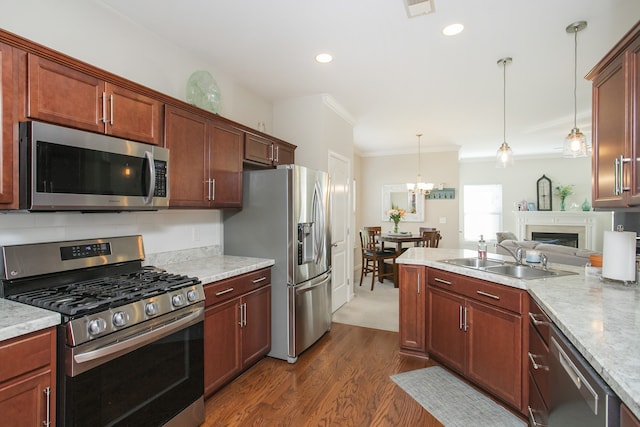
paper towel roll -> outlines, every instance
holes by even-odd
[[[636,233],[632,232],[604,231],[602,277],[604,278],[623,281],[636,281],[636,276],[635,254],[636,246]]]

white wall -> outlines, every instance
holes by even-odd
[[[203,69],[211,72],[220,87],[222,98],[221,115],[256,129],[258,122],[264,122],[268,133],[272,127],[272,112],[271,103],[238,86],[215,65],[205,63],[189,52],[168,42],[123,18],[100,2],[81,0],[65,0],[55,1],[22,0],[3,2],[0,17],[0,27],[23,37],[181,100],[185,100],[186,83],[192,72]],[[147,254],[206,246],[222,247],[222,213],[214,210],[172,210],[163,212],[82,214],[78,213],[33,213],[15,212],[0,214],[0,245],[132,234],[142,234]]]
[[[586,198],[591,205],[591,157],[572,159],[562,158],[560,152],[557,157],[533,159],[516,159],[514,167],[500,168],[495,168],[495,161],[461,162],[460,167],[460,183],[462,188],[465,184],[503,184],[503,231],[514,231],[516,222],[512,212],[517,210],[516,204],[523,200],[537,202],[536,182],[543,174],[550,178],[553,186],[574,184],[574,195],[567,198],[567,210],[574,203],[581,205]],[[554,194],[552,205],[553,210],[560,210],[560,199]],[[463,242],[461,233],[460,247],[475,248],[475,242]],[[460,218],[461,232],[463,225],[462,216],[463,212],[461,207]],[[559,138],[560,145],[563,139]]]
[[[358,182],[358,219],[357,230],[365,226],[382,225],[384,233],[392,230],[393,224],[386,218],[383,222],[382,213],[382,186],[388,184],[404,184],[415,181],[417,173],[417,155],[403,155],[372,157],[360,157],[360,172],[357,178]],[[425,182],[432,182],[437,185],[443,183],[445,188],[456,188],[456,198],[452,200],[425,200],[425,221],[421,223],[417,222],[400,222],[400,230],[418,233],[420,226],[439,228],[443,237],[439,247],[448,248],[458,248],[459,195],[458,156],[457,151],[427,153],[422,155],[421,173]]]

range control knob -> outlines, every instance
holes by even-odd
[[[96,335],[101,333],[105,331],[107,325],[105,320],[101,318],[95,318],[97,319],[90,320],[88,326],[88,330],[90,335]]]
[[[187,292],[187,297],[188,301],[192,302],[197,300],[199,298],[199,294],[197,290],[196,289],[192,289]]]
[[[184,305],[185,301],[184,296],[181,294],[175,294],[177,295],[173,295],[171,300],[174,307],[179,307],[183,305]]]
[[[121,327],[126,325],[126,324],[129,319],[129,317],[127,313],[121,311],[114,313],[112,320],[113,324],[117,327]]]
[[[157,314],[158,312],[158,306],[156,302],[150,302],[145,305],[145,312],[148,316],[152,316]]]

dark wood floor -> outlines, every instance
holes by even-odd
[[[265,358],[206,401],[206,420],[204,426],[411,426],[440,427],[443,426],[389,378],[393,374],[435,365],[432,361],[398,355],[399,339],[398,333],[334,323],[330,332],[300,356],[294,365],[278,359]]]

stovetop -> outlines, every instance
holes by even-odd
[[[204,305],[204,291],[199,279],[142,266],[144,255],[142,235],[6,246],[0,248],[2,272],[0,279],[0,297],[61,313],[63,322],[61,326],[66,329],[67,345],[74,346],[127,329],[132,333],[146,326],[145,322],[178,316],[189,306]]]
[[[192,278],[182,275],[143,269],[131,273],[109,277],[103,277],[60,286],[33,290],[6,297],[9,299],[57,312],[73,318],[115,308],[132,302],[148,298],[199,283],[198,278]]]

